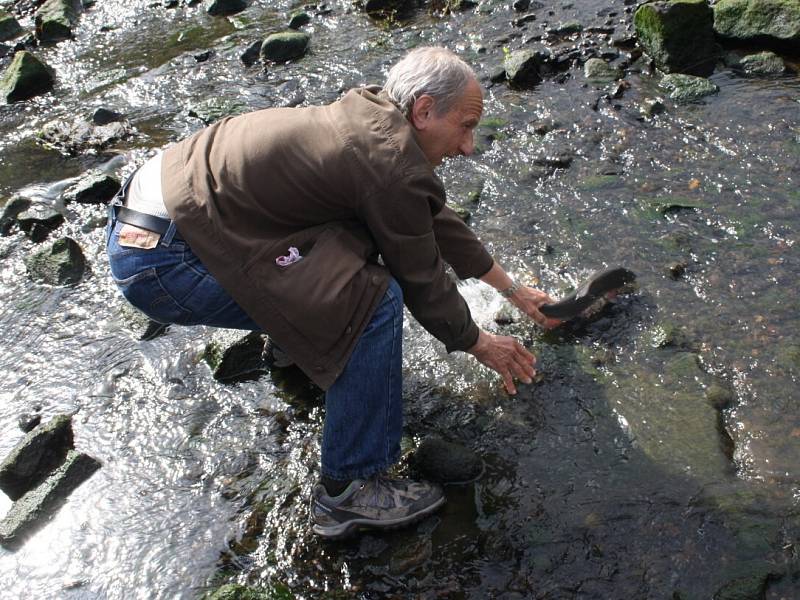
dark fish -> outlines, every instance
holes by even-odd
[[[551,304],[545,304],[539,307],[540,312],[548,318],[567,320],[582,316],[588,316],[600,310],[607,302],[609,298],[613,298],[619,290],[636,279],[635,274],[629,270],[619,267],[615,267],[600,271],[596,271],[585,280],[576,291],[558,302]]]

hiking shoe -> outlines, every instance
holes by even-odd
[[[268,368],[283,368],[291,366],[295,364],[293,360],[279,347],[274,342],[271,338],[268,337],[262,352],[262,359]]]
[[[330,497],[321,482],[315,485],[312,494],[312,516],[314,533],[327,538],[340,538],[356,532],[360,528],[392,529],[407,525],[419,520],[438,509],[446,501],[441,487],[435,484],[405,480],[397,480],[378,475],[366,480],[357,479],[352,481],[340,496]]]

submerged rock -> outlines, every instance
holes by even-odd
[[[252,332],[227,347],[223,347],[217,342],[212,342],[206,347],[203,357],[212,369],[215,380],[227,383],[257,379],[266,369],[266,364],[263,357],[263,352],[266,339],[266,335],[256,332]]]
[[[77,21],[80,4],[72,0],[48,0],[38,9],[35,19],[35,30],[37,39],[42,42],[53,42],[72,38],[72,28]]]
[[[483,469],[483,463],[480,457],[470,450],[458,444],[449,442],[437,437],[426,437],[420,444],[415,453],[412,460],[415,467],[423,473],[425,477],[431,480],[444,483],[464,483],[476,479],[481,473]]]
[[[51,207],[42,205],[36,205],[19,214],[17,218],[17,222],[19,227],[32,241],[37,243],[43,241],[50,233],[58,228],[65,220],[63,215]]]
[[[634,24],[640,45],[654,60],[659,68],[666,72],[687,73],[697,75],[708,75],[712,72],[719,50],[714,37],[714,14],[706,0],[659,0],[654,2],[649,2],[639,7],[634,16]]]
[[[722,37],[741,42],[760,42],[784,44],[800,42],[800,3],[796,0],[719,0],[713,7],[715,32]]]
[[[121,189],[121,184],[119,180],[107,174],[100,172],[94,172],[83,178],[76,184],[70,188],[63,194],[64,203],[75,202],[86,204],[105,204]]]
[[[242,11],[247,8],[247,2],[244,0],[208,0],[205,4],[205,8],[207,13],[213,16],[218,16],[231,15]]]
[[[669,98],[679,102],[690,102],[698,100],[705,96],[717,93],[720,88],[706,78],[689,75],[673,73],[665,76],[660,83],[660,87],[670,90]]]
[[[11,15],[0,9],[0,41],[4,41],[12,39],[20,34],[23,30],[18,21]]]
[[[760,53],[745,56],[739,62],[737,66],[747,75],[756,76],[782,75],[785,71],[785,67],[783,59],[774,53],[769,51],[765,51]]]
[[[66,497],[100,467],[100,463],[88,455],[73,450],[69,450],[63,463],[46,479],[37,487],[28,492],[14,503],[0,525],[0,544],[10,549],[15,549],[22,545],[26,537],[40,527],[66,499]]]
[[[73,435],[70,415],[57,415],[47,423],[32,430],[16,445],[0,465],[0,488],[11,500],[16,500],[45,480],[51,471],[64,461],[68,451],[73,448]]]
[[[52,121],[44,125],[42,129],[36,133],[37,138],[43,143],[66,154],[71,156],[83,153],[93,153],[105,149],[118,142],[133,135],[135,129],[126,121],[115,121],[102,125],[96,125],[90,121],[79,119],[72,122],[62,121]]]
[[[7,103],[24,100],[50,91],[54,83],[54,77],[50,68],[28,51],[20,51],[15,54],[11,64],[0,79],[0,92]]]
[[[35,280],[52,285],[73,285],[80,281],[86,269],[86,261],[82,249],[76,241],[67,236],[56,241],[51,245],[29,256],[25,261],[26,266],[31,277]]]
[[[283,32],[270,35],[263,42],[260,51],[261,60],[276,62],[284,62],[300,58],[306,54],[311,38],[309,34],[301,32]]]

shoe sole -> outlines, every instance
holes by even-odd
[[[608,294],[616,291],[628,284],[635,281],[636,277],[634,273],[624,268],[616,267],[593,273],[575,292],[558,302],[550,304],[545,304],[539,307],[540,312],[546,317],[564,320],[568,320],[580,316]]]
[[[378,521],[366,518],[349,520],[336,526],[324,527],[315,524],[311,530],[316,534],[327,539],[341,539],[346,538],[356,533],[360,530],[365,529],[394,530],[410,525],[420,520],[434,512],[445,503],[446,499],[443,495],[438,501],[422,510],[408,516],[396,519]]]

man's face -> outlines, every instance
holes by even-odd
[[[415,128],[421,148],[432,165],[437,166],[447,157],[471,154],[474,148],[473,132],[480,119],[483,107],[482,92],[479,83],[472,78],[466,87],[461,97],[449,112],[442,115],[436,115],[435,104],[429,96],[423,96],[417,100],[413,108],[411,121]]]

